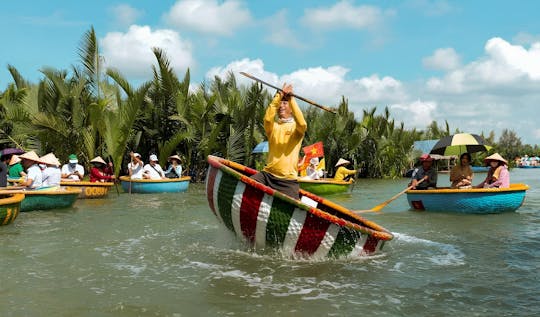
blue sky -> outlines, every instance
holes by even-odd
[[[435,119],[442,126],[447,119],[451,128],[473,133],[495,131],[497,139],[503,129],[511,129],[519,135],[524,143],[540,144],[540,129],[537,112],[540,95],[540,1],[456,1],[434,0],[384,1],[242,1],[238,0],[120,1],[5,1],[0,12],[0,37],[3,43],[0,52],[0,90],[12,81],[6,65],[13,65],[27,78],[35,82],[41,78],[40,69],[47,66],[65,70],[78,63],[77,49],[84,33],[93,25],[99,39],[102,54],[107,65],[116,68],[135,83],[150,79],[153,60],[151,48],[158,46],[165,50],[181,78],[189,66],[193,85],[225,73],[245,71],[278,85],[285,81],[292,82],[297,94],[328,106],[335,106],[344,95],[349,101],[350,109],[360,117],[363,109],[375,107],[381,112],[387,105],[394,119],[404,122],[406,127],[423,129]],[[239,83],[249,83],[248,79],[238,75]]]

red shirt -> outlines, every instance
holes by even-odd
[[[96,167],[92,167],[90,171],[90,182],[111,181],[113,173],[112,168],[107,166],[102,169],[100,169]]]

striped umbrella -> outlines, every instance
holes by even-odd
[[[430,152],[430,154],[436,154],[448,156],[449,155],[459,155],[466,152],[471,153],[486,151],[486,152],[492,147],[485,144],[485,140],[480,136],[475,134],[463,133],[457,134],[441,138],[433,147]]]

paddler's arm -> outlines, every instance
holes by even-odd
[[[275,95],[272,101],[267,108],[264,118],[264,128],[268,139],[271,134],[275,120],[275,117],[279,107],[283,94],[280,90]]]
[[[296,131],[302,135],[304,135],[304,134],[307,129],[307,124],[302,113],[300,108],[296,102],[294,97],[292,95],[289,101],[294,119],[296,123]]]

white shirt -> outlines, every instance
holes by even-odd
[[[60,185],[61,177],[61,172],[60,168],[54,166],[50,166],[45,168],[42,172],[42,186],[58,186]]]
[[[152,166],[151,164],[146,164],[144,167],[144,172],[147,173],[150,177],[150,179],[160,179],[165,177],[164,172],[159,164],[156,164]]]
[[[36,163],[28,168],[26,179],[26,180],[31,179],[33,183],[28,187],[33,188],[37,188],[42,186],[42,172],[40,168]]]
[[[138,163],[131,162],[129,163],[128,164],[128,170],[132,171],[131,172],[131,179],[142,179],[143,177],[143,164],[142,162]]]
[[[70,164],[69,163],[63,165],[61,170],[61,174],[70,174],[76,171],[77,171],[80,173],[81,177],[80,179],[78,175],[71,175],[67,178],[77,181],[83,180],[81,179],[84,175],[84,169],[82,165],[78,164],[74,165],[76,166],[72,168]]]

